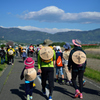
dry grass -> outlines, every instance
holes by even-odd
[[[96,49],[92,48],[90,49],[85,49],[85,52],[88,54],[95,54],[100,55],[100,48],[94,48]]]

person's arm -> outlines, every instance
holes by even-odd
[[[53,62],[54,67],[55,67],[56,61],[56,54],[54,50],[53,49],[54,53]]]
[[[40,52],[38,52],[38,73],[42,73],[41,68],[41,63]]]
[[[69,72],[72,64],[72,52],[70,52],[68,60],[68,66]]]
[[[20,76],[21,81],[24,77],[24,73],[25,67],[22,71],[21,75]]]

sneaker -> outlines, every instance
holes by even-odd
[[[51,97],[50,95],[48,100],[52,100],[52,95]]]
[[[68,85],[70,85],[68,80],[66,83]]]
[[[11,62],[9,62],[9,65],[11,65]]]
[[[30,100],[30,96],[28,94],[27,96],[27,100]]]
[[[45,93],[43,90],[42,88],[42,94],[45,95],[46,95],[46,91]]]
[[[83,95],[84,94],[80,93],[80,99],[83,99]]]
[[[70,82],[69,80],[69,85],[73,85],[71,80]]]
[[[83,80],[83,87],[86,83],[86,80]]]
[[[77,89],[76,89],[74,98],[76,98],[80,95],[80,91]]]
[[[31,97],[30,95],[30,99],[33,99],[32,95]]]
[[[62,82],[63,86],[65,82],[64,81],[63,79]]]
[[[58,79],[56,79],[57,84],[58,83]]]

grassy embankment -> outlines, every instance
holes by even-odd
[[[84,74],[86,77],[88,77],[88,78],[92,79],[98,82],[100,82],[100,71],[94,70],[94,69],[89,68],[87,65],[86,70]],[[87,58],[99,59],[100,60],[100,51],[98,50],[98,51],[95,50],[92,50],[88,47],[90,50],[86,52]],[[94,48],[97,49],[97,48],[100,49],[100,48],[98,48],[98,46],[95,47],[91,47],[91,48]],[[86,50],[86,47],[85,47]],[[98,52],[99,51],[99,52]]]
[[[84,74],[85,76],[98,82],[100,82],[100,71],[95,70],[87,67],[85,73]]]
[[[6,60],[4,64],[1,64],[1,57],[0,60],[0,77],[3,71],[7,66],[7,57],[5,57]]]

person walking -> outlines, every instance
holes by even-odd
[[[27,57],[26,50],[24,48],[22,55],[23,63]]]
[[[9,46],[8,52],[9,60],[9,64],[12,64],[13,66],[14,60],[15,50],[11,47],[13,46]]]
[[[63,70],[62,57],[63,57],[60,46],[56,46],[56,82],[58,82],[59,70],[62,78],[62,79],[61,83],[64,84],[64,77]]]
[[[46,85],[46,81],[48,77],[49,89],[49,96],[48,100],[52,100],[52,97],[54,85],[54,71],[56,56],[55,52],[51,47],[47,46],[53,43],[51,40],[47,39],[45,40],[44,41],[44,47],[39,51],[38,56],[38,73],[41,73],[41,76],[42,80],[41,78],[42,82],[42,91],[43,95],[46,95],[46,89],[45,91]]]
[[[15,49],[16,58],[18,58],[18,46],[16,46]]]
[[[5,60],[5,56],[6,52],[5,53],[4,47],[1,47],[0,54],[1,60],[1,64],[4,64]]]
[[[63,46],[65,49],[63,53],[63,56],[62,61],[64,65],[64,69],[66,73],[67,79],[66,84],[68,85],[72,85],[72,81],[70,80],[72,79],[71,72],[69,72],[68,67],[68,60],[70,52],[71,47],[69,43],[67,43],[64,45]]]
[[[83,93],[82,95],[83,89],[83,76],[86,66],[86,61],[87,63],[86,58],[86,54],[84,50],[82,49],[81,45],[81,41],[77,39],[73,39],[72,42],[74,44],[74,48],[71,50],[68,61],[68,67],[70,72],[71,67],[72,65],[72,82],[75,89],[75,97],[74,95],[75,98],[80,97],[81,100],[83,97]],[[78,77],[79,83],[79,87],[77,86],[76,79],[77,75]]]
[[[27,100],[31,100],[33,97],[32,96],[33,88],[33,84],[35,79],[37,75],[36,70],[34,68],[34,63],[35,63],[33,59],[30,57],[28,57],[24,62],[25,66],[21,73],[20,78],[22,81],[25,77],[25,91],[27,99]]]
[[[21,45],[19,45],[19,50],[18,48],[19,54],[20,58],[22,54],[22,49],[23,49]]]
[[[34,48],[32,44],[29,46],[28,55],[29,57],[33,57]]]

